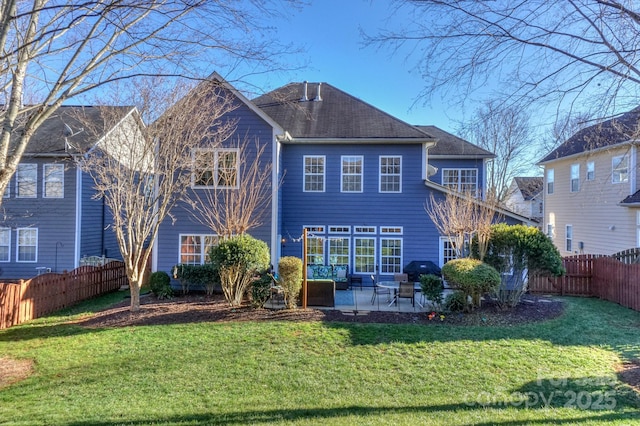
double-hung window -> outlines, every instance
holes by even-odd
[[[465,193],[476,194],[478,187],[478,169],[443,169],[442,174],[442,185],[449,187],[454,190]]]
[[[348,265],[350,256],[350,238],[347,236],[342,237],[334,236],[329,236],[329,260],[332,265]]]
[[[17,231],[17,262],[37,262],[38,238],[38,230],[35,228],[19,228]]]
[[[304,164],[304,175],[303,192],[325,192],[325,156],[304,156],[303,160]]]
[[[180,253],[179,264],[195,265],[201,265],[208,261],[209,257],[209,252],[211,248],[218,244],[218,237],[214,235],[180,235]]]
[[[359,274],[371,274],[375,273],[376,243],[376,237],[356,236],[358,237],[354,237],[354,273]]]
[[[0,262],[9,262],[10,260],[11,233],[11,228],[0,228]]]
[[[554,192],[554,169],[548,169],[546,174],[547,194],[553,194]]]
[[[402,168],[401,156],[379,156],[379,192],[384,193],[398,193],[402,192],[401,180]]]
[[[211,150],[207,149],[193,150],[193,162],[192,185],[195,188],[221,188],[234,189],[238,188],[239,154],[239,149],[235,148],[223,148]]]
[[[628,170],[628,155],[620,155],[612,158],[612,183],[623,183],[628,182],[629,177]]]
[[[586,180],[589,181],[593,181],[595,178],[595,165],[594,161],[588,161],[586,165]]]
[[[578,164],[572,164],[571,167],[570,188],[570,192],[578,192],[580,188],[580,165]]]
[[[572,242],[573,238],[572,225],[566,225],[566,232],[565,237],[566,243],[566,247],[565,247],[567,252],[571,252],[572,250]]]
[[[16,197],[23,198],[33,198],[37,197],[37,164],[19,164],[16,173]]]
[[[64,198],[64,164],[44,164],[43,169],[43,193],[44,198]]]
[[[402,227],[386,227],[382,226],[379,233],[383,236],[380,239],[380,273],[387,274],[402,273],[402,245],[403,241],[398,235],[402,235],[403,231]]]
[[[363,192],[363,156],[341,156],[341,192]]]

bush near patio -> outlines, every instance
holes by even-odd
[[[492,226],[486,254],[483,261],[492,266],[501,274],[502,282],[496,290],[495,295],[499,305],[504,308],[513,307],[519,303],[523,294],[527,291],[528,277],[533,274],[543,273],[555,276],[563,275],[562,257],[547,235],[535,227],[520,225],[497,224]]]
[[[266,243],[247,234],[242,234],[222,241],[210,250],[210,257],[212,264],[219,272],[221,286],[226,300],[232,306],[240,306],[245,293],[250,287],[256,276],[266,271],[270,264],[270,252]]]
[[[467,312],[473,307],[479,307],[482,295],[496,290],[501,282],[501,277],[497,270],[491,266],[477,259],[465,258],[451,260],[442,267],[442,274],[445,279],[463,293],[465,300],[471,299],[471,304],[465,303],[465,309]]]
[[[220,288],[220,280],[218,270],[213,264],[191,265],[180,264],[175,266],[173,270],[174,276],[180,283],[183,295],[189,293],[191,286],[200,286],[204,288],[207,295],[212,295],[215,291],[216,288]]]
[[[149,280],[149,286],[152,293],[159,299],[171,298],[173,292],[170,285],[170,277],[166,272],[162,271],[156,271],[151,274]]]
[[[285,256],[280,259],[278,266],[278,271],[279,275],[278,282],[283,289],[287,309],[295,309],[297,305],[297,301],[302,284],[302,260],[296,257],[290,256]]]
[[[444,286],[442,278],[434,274],[423,274],[419,277],[422,294],[431,302],[436,310],[440,310],[442,306],[443,300],[443,296]]]

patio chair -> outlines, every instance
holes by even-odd
[[[408,274],[404,273],[398,273],[394,274],[394,281],[399,282],[407,282],[408,280]]]
[[[371,300],[371,304],[373,305],[374,304],[377,297],[381,294],[386,294],[389,301],[390,299],[391,290],[388,288],[382,288],[377,286],[375,281],[375,276],[371,274],[372,285],[373,283],[373,292]],[[378,300],[378,306],[379,304],[379,298]]]
[[[402,281],[404,282],[400,282],[398,291],[396,295],[396,303],[399,303],[399,299],[404,298],[411,299],[412,305],[415,309],[415,297],[414,284],[406,281]]]

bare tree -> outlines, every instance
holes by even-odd
[[[527,171],[533,165],[535,152],[530,149],[534,143],[527,111],[523,109],[506,106],[501,101],[486,101],[483,106],[477,110],[473,118],[462,126],[461,132],[467,140],[495,154],[496,158],[487,164],[487,181],[486,196],[492,200],[499,203],[504,201],[508,191],[509,185],[513,178]]]
[[[174,105],[148,126],[135,122],[133,115],[127,122],[118,116],[104,115],[104,120],[113,124],[113,129],[93,150],[86,154],[79,166],[93,178],[98,197],[102,197],[113,217],[112,227],[125,263],[130,286],[132,312],[139,310],[139,290],[145,278],[146,267],[151,251],[146,248],[153,246],[161,222],[171,215],[171,210],[184,195],[191,183],[192,169],[192,151],[198,147],[212,148],[228,138],[233,131],[235,123],[224,121],[223,116],[236,107],[230,94],[214,81],[201,83],[176,103],[177,97],[185,91],[176,88],[165,95]],[[140,96],[141,116],[158,116],[155,111],[157,95],[153,90],[162,86],[153,87],[137,90]]]
[[[422,95],[430,95],[440,88],[453,87],[464,100],[471,94],[491,90],[495,93],[503,91],[514,101],[552,101],[558,110],[571,110],[573,105],[598,101],[601,107],[627,108],[626,101],[637,105],[637,94],[640,81],[640,8],[637,2],[626,0],[539,0],[517,1],[435,0],[395,0],[396,12],[403,15],[402,28],[388,30],[368,38],[369,42],[383,44],[411,56],[418,52],[419,69],[427,84]]]
[[[431,192],[429,200],[425,205],[425,210],[441,236],[447,237],[451,245],[456,252],[456,257],[464,257],[469,254],[466,249],[474,236],[478,237],[479,245],[479,256],[481,260],[486,253],[491,225],[498,216],[495,200],[491,199],[484,201],[477,199],[473,192],[462,193],[444,188],[445,194],[444,198],[439,200]]]
[[[200,78],[211,73],[210,67],[238,67],[241,63],[264,64],[275,70],[278,56],[289,49],[266,37],[269,28],[261,24],[276,13],[275,3],[295,4],[298,0],[282,0],[270,3],[259,0],[236,1],[232,0],[148,0],[144,1],[90,0],[75,2],[56,0],[4,0],[0,4],[0,123],[0,194],[4,191],[34,133],[65,101],[110,83],[139,76],[170,75]]]
[[[265,215],[272,199],[272,177],[273,163],[263,157],[266,145],[256,140],[252,145],[248,139],[241,142],[239,138],[235,143],[225,143],[225,151],[214,153],[205,151],[198,157],[199,169],[217,171],[217,176],[208,175],[206,185],[191,192],[189,198],[190,212],[197,221],[210,229],[217,235],[224,238],[243,234],[263,224]]]

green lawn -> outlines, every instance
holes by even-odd
[[[193,424],[235,425],[246,424],[375,424],[494,425],[547,424],[580,425],[640,423],[640,397],[618,379],[614,367],[622,360],[640,358],[640,314],[613,304],[592,299],[566,299],[567,311],[563,317],[549,322],[515,327],[461,327],[437,325],[409,325],[275,322],[265,323],[204,323],[89,330],[63,322],[121,297],[112,295],[65,313],[0,332],[0,356],[35,360],[35,372],[30,378],[0,390],[0,424],[36,425]]]

